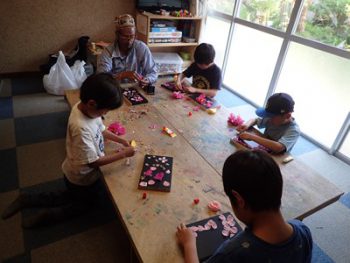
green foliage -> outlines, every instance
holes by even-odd
[[[337,46],[338,45],[345,40],[350,36],[350,0],[323,0],[315,3],[311,6],[309,10],[313,15],[311,19],[306,22],[305,32],[301,32],[301,35],[320,41],[324,43]]]
[[[306,11],[307,13],[306,20],[301,23],[306,23],[299,28],[304,28],[304,32],[298,32],[298,34],[309,39],[313,39],[323,43],[336,46],[344,42],[350,45],[350,0],[313,0],[311,4]],[[285,30],[288,22],[291,11],[294,5],[295,0],[242,0],[239,17],[246,20],[259,23],[280,30]],[[234,0],[209,0],[210,7],[220,12],[231,14],[233,9]]]
[[[304,32],[300,32],[300,35],[306,38],[316,40],[326,44],[336,46],[341,43],[344,39],[334,34],[334,28],[333,28],[329,26],[319,27],[320,26],[315,26],[311,23],[306,23],[305,30]]]

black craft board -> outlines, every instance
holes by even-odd
[[[200,262],[202,262],[209,258],[218,249],[221,244],[229,238],[222,235],[223,225],[221,219],[219,218],[220,214],[209,218],[185,225],[188,227],[201,225],[203,226],[211,219],[215,221],[217,225],[217,229],[212,229],[205,231],[200,232],[198,231],[196,232],[198,236],[196,238],[197,252]],[[235,236],[243,230],[239,225],[235,219],[235,226],[238,230]],[[227,219],[227,216],[231,214],[229,211],[223,214]]]
[[[135,105],[143,104],[148,103],[148,100],[141,94],[137,91],[137,89],[131,87],[129,88],[123,88],[123,95],[130,104],[134,106]],[[135,100],[136,98],[140,98],[143,99],[139,101]]]
[[[143,168],[141,172],[138,188],[144,190],[153,190],[157,191],[170,192],[171,188],[172,171],[173,159],[174,158],[166,156],[150,155],[145,155],[144,161]],[[152,178],[159,172],[163,172],[164,174],[162,181],[159,181]],[[151,180],[155,181],[155,184],[151,185],[143,186],[139,184],[142,182],[149,182],[147,181]],[[152,176],[147,176],[143,174],[150,169],[153,167],[156,169],[152,172]],[[169,186],[164,186],[163,183],[165,181],[169,182]],[[167,160],[163,164],[162,160]],[[168,174],[167,171],[171,171]]]
[[[170,82],[167,82],[163,84],[161,84],[161,88],[162,87],[172,92],[176,91],[180,91],[176,88],[176,85],[174,81]],[[182,92],[181,90],[180,92]]]
[[[206,105],[201,104],[196,100],[197,98],[198,97],[202,95],[199,93],[192,93],[194,94],[189,94],[188,97],[190,98],[196,103],[205,109],[217,108],[219,105],[219,104],[215,99],[207,97],[206,95],[205,100],[207,101],[211,101],[213,106],[209,107]]]
[[[232,138],[231,139],[231,143],[240,145],[246,148],[251,150],[255,149],[265,151],[269,153],[272,152],[269,149],[259,144],[254,141],[248,140],[243,140],[237,136]]]

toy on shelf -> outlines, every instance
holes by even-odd
[[[182,9],[178,11],[173,11],[170,13],[172,16],[179,17],[192,17],[192,15],[189,11],[185,9]]]

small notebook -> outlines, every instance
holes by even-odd
[[[153,190],[157,191],[170,192],[171,188],[172,171],[173,159],[174,158],[166,156],[150,155],[145,155],[143,167],[140,177],[138,188],[145,190]]]
[[[141,94],[137,91],[137,89],[131,87],[129,88],[124,88],[123,91],[123,95],[126,99],[131,105],[136,105],[148,103],[148,100]]]
[[[226,213],[195,222],[187,225],[188,228],[190,228],[197,233],[196,242],[197,248],[197,252],[200,262],[202,262],[209,258],[218,248],[224,241],[237,235],[242,229],[236,221],[232,214],[228,212]],[[214,228],[216,224],[216,229]]]
[[[197,103],[202,107],[206,109],[217,108],[219,105],[219,103],[214,99],[208,97],[203,94],[198,93],[188,94],[189,98],[190,98]]]

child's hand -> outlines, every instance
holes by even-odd
[[[244,140],[253,140],[254,136],[254,134],[247,132],[243,132],[239,134],[239,138],[243,139]]]
[[[245,124],[243,124],[238,126],[237,125],[236,130],[239,132],[243,132],[247,130],[248,130],[249,127]]]
[[[175,80],[175,85],[177,89],[178,90],[183,91],[183,88],[182,83],[178,77],[176,81]]]
[[[188,86],[184,87],[185,91],[189,93],[196,93],[197,91],[197,89],[191,86]]]
[[[135,148],[131,146],[129,146],[124,148],[123,147],[123,151],[122,149],[124,156],[125,157],[130,157],[134,155],[135,153]]]
[[[196,239],[195,234],[192,230],[188,228],[182,223],[177,227],[177,231],[176,234],[179,242],[183,247],[188,246],[195,245]]]
[[[120,138],[119,143],[126,147],[129,147],[130,146],[129,142],[125,140]]]
[[[139,80],[139,84],[142,88],[150,84],[150,81],[146,78],[141,78],[143,79]]]

